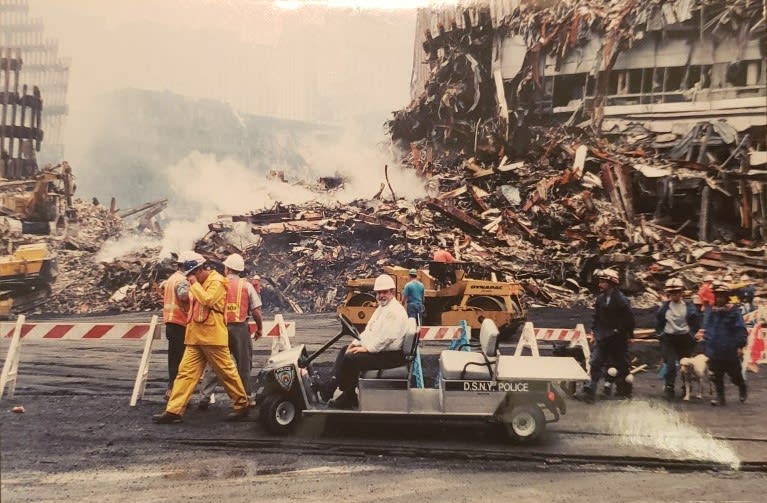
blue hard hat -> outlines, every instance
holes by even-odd
[[[204,257],[199,254],[195,253],[191,253],[183,263],[183,269],[185,276],[191,273],[203,265],[204,265],[205,261]]]

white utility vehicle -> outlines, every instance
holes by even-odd
[[[406,365],[392,369],[364,371],[359,380],[359,407],[351,410],[332,409],[320,399],[318,376],[312,370],[312,362],[342,337],[348,335],[358,338],[356,330],[350,321],[342,316],[342,331],[313,354],[308,354],[305,345],[299,345],[274,355],[259,374],[257,380],[256,401],[260,403],[259,416],[267,430],[275,434],[285,434],[291,432],[303,414],[412,418],[416,420],[476,420],[504,424],[511,439],[529,441],[541,436],[547,423],[557,421],[566,411],[566,405],[558,386],[562,382],[588,380],[588,376],[573,357],[505,356],[498,352],[498,330],[491,319],[482,321],[478,346],[475,351],[447,350],[441,352],[439,359],[438,387],[431,389],[411,387],[412,365],[418,343],[414,324],[404,340],[403,349],[407,361]]]

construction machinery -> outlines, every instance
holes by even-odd
[[[430,261],[426,267],[417,270],[417,279],[424,284],[425,289],[423,325],[454,326],[465,320],[476,336],[484,319],[491,319],[499,329],[502,336],[509,336],[525,321],[527,313],[522,300],[523,287],[520,283],[498,281],[493,273],[489,273],[480,266],[467,262],[443,263]],[[364,329],[377,305],[373,288],[374,278],[349,279],[347,283],[347,293],[343,302],[337,309],[337,313],[350,319],[358,330]],[[398,300],[405,284],[410,280],[408,269],[397,266],[384,266],[384,272],[395,278]]]
[[[32,303],[49,293],[50,286],[57,274],[55,256],[50,254],[46,243],[19,245],[12,254],[0,255],[0,309],[0,318],[7,319],[11,312],[12,306],[18,308],[24,305]]]
[[[75,190],[74,179],[71,168],[66,161],[53,167],[46,168],[32,178],[24,180],[0,181],[0,213],[21,221],[23,234],[50,234],[50,222],[56,222],[57,227],[62,226],[66,220],[72,220],[76,217],[72,202],[73,195]]]

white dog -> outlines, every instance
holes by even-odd
[[[709,374],[707,362],[709,357],[703,354],[699,354],[693,357],[685,357],[680,360],[680,369],[681,379],[684,386],[685,395],[682,400],[689,401],[693,382],[698,382],[698,393],[696,397],[701,400],[704,380],[708,381],[709,387],[709,395],[712,395],[712,385]]]

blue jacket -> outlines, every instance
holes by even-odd
[[[634,316],[628,299],[615,287],[610,295],[609,304],[607,301],[607,294],[604,292],[598,295],[595,302],[592,326],[592,331],[597,342],[605,341],[607,338],[615,336],[629,339],[633,334],[635,323]]]
[[[697,333],[700,328],[700,321],[699,310],[693,303],[688,300],[685,300],[686,308],[686,320],[690,330],[690,335]],[[666,322],[666,314],[669,308],[669,301],[664,301],[656,313],[656,333],[659,337],[663,335]]]
[[[737,349],[745,347],[747,340],[747,332],[742,314],[737,306],[728,305],[722,308],[707,308],[707,317],[705,325],[705,334],[704,339],[706,356],[713,360],[721,360],[732,361],[738,359]]]

